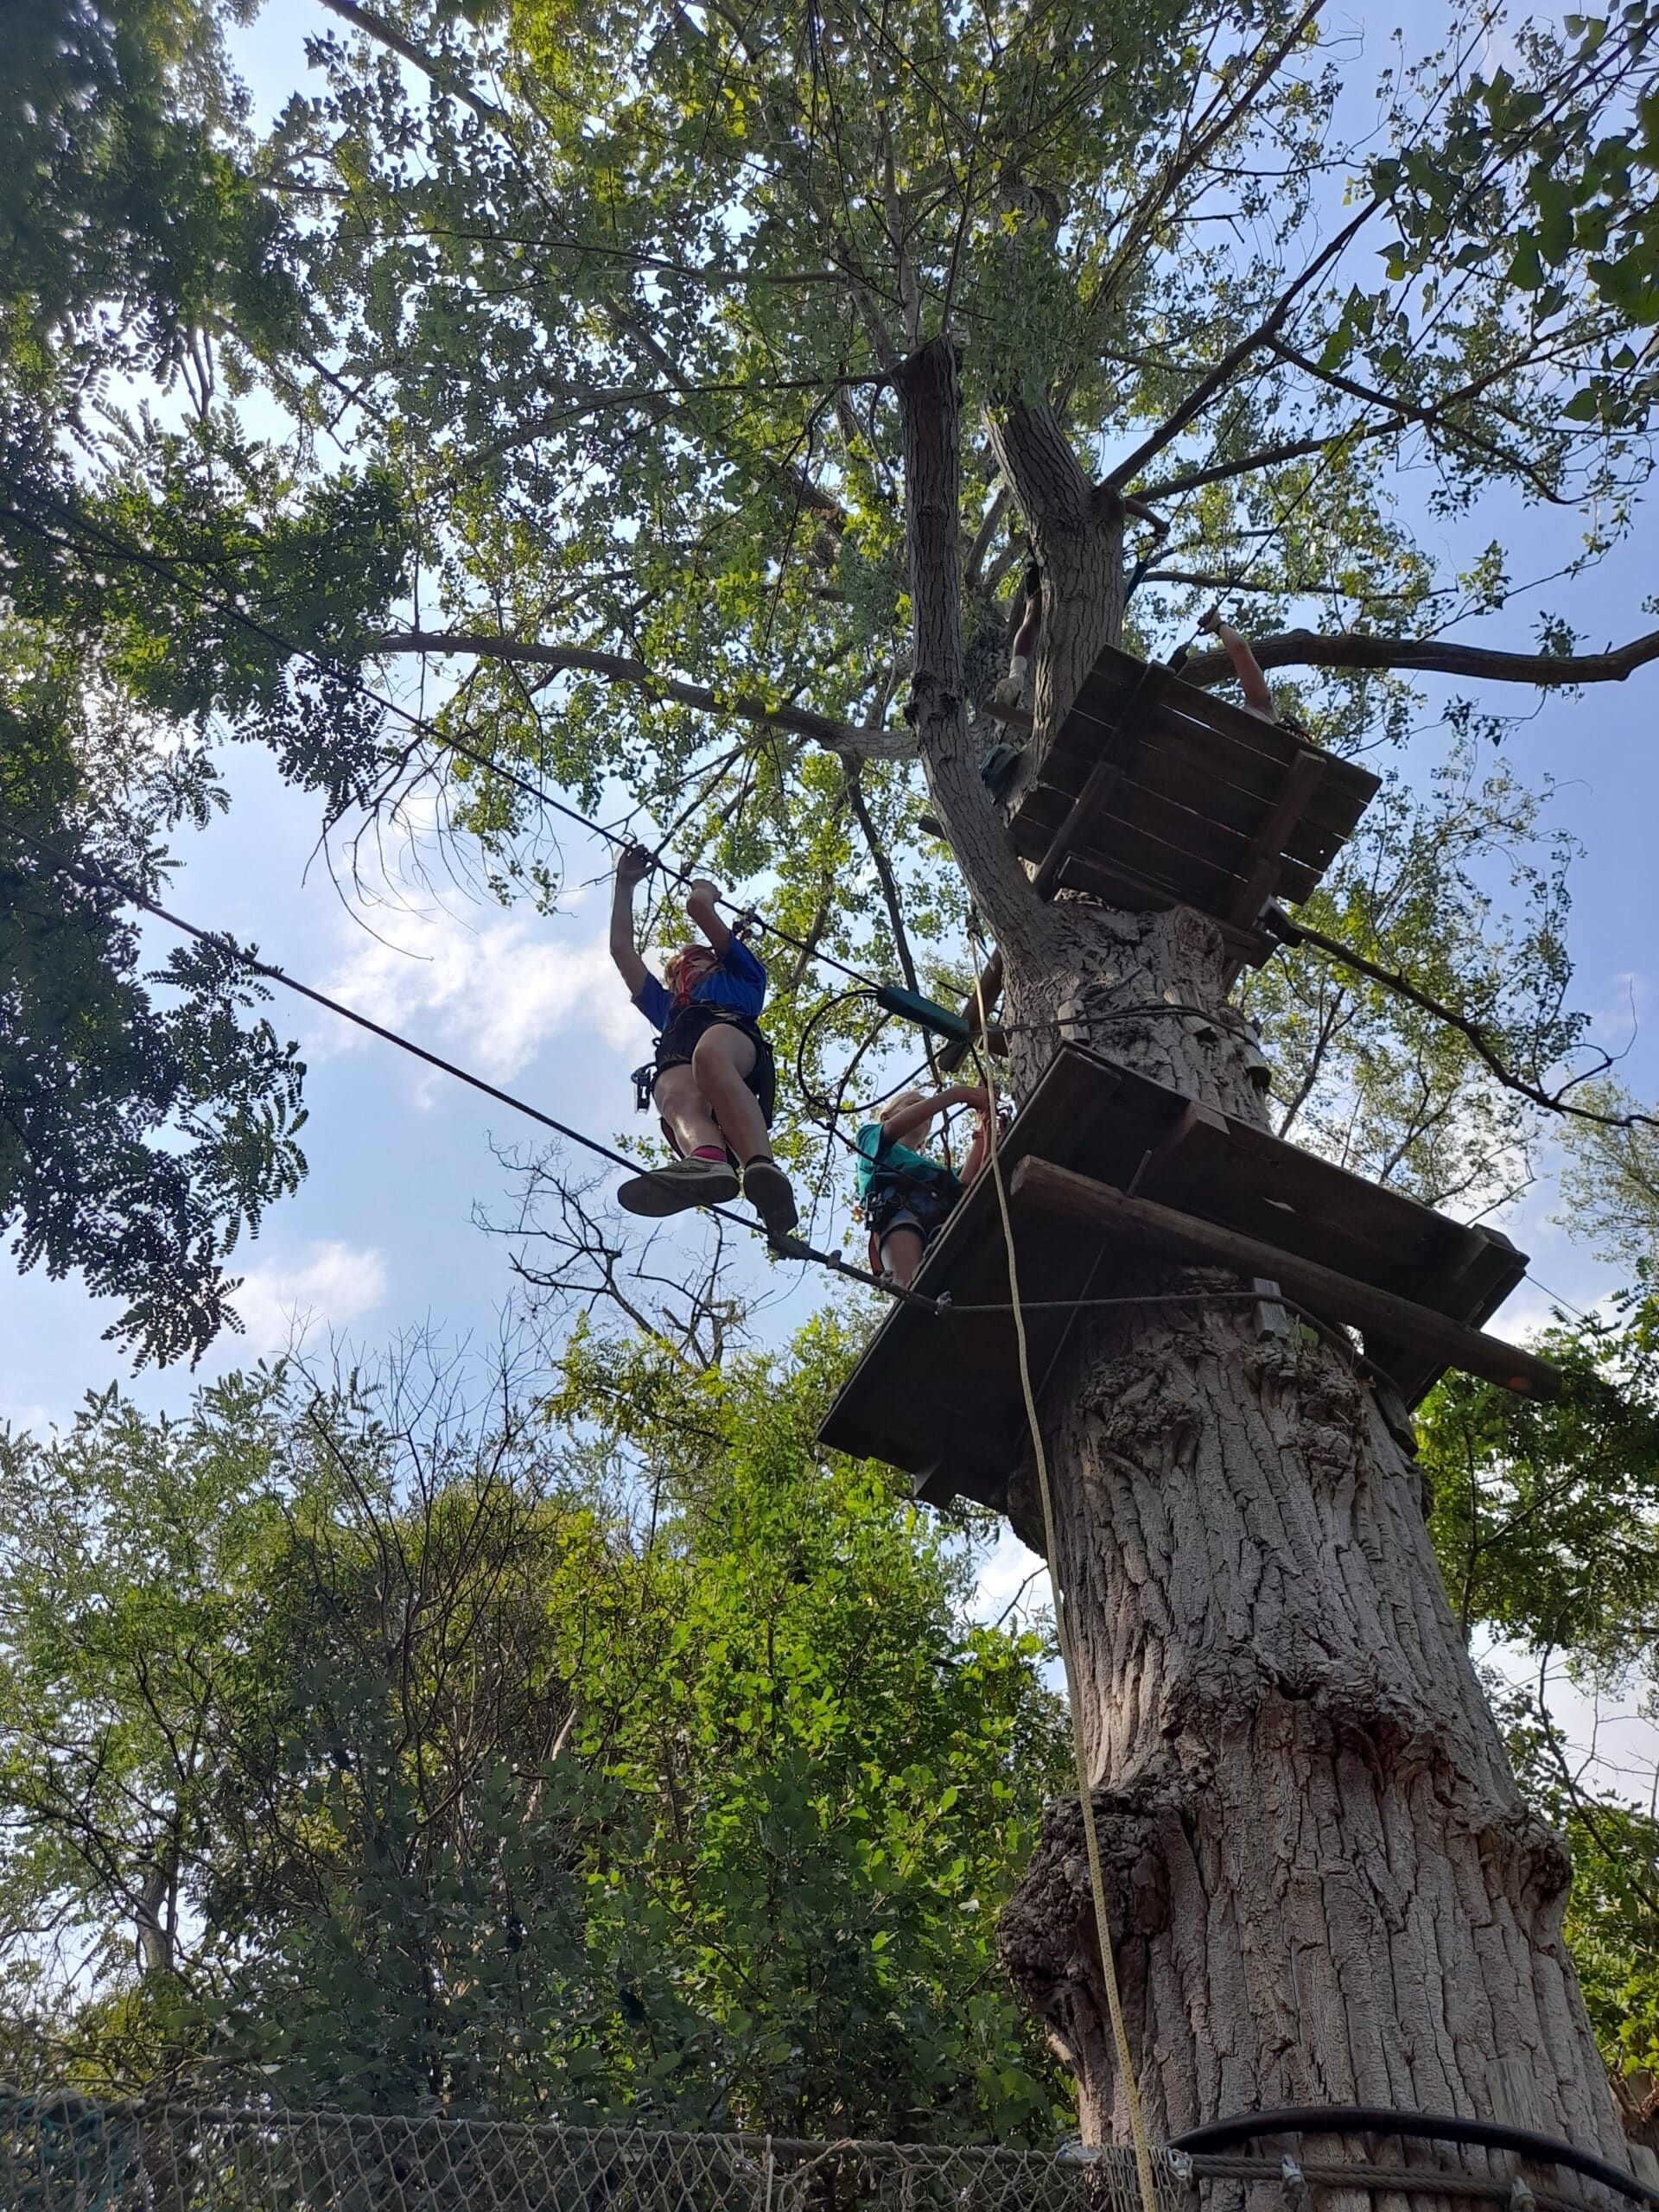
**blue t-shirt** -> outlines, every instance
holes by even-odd
[[[915,1151],[887,1137],[884,1124],[875,1122],[860,1127],[855,1140],[856,1152],[855,1187],[859,1199],[866,1198],[875,1179],[911,1179],[959,1191],[961,1179],[940,1160]]]
[[[688,1004],[727,1007],[747,1020],[757,1019],[764,1002],[767,980],[763,964],[747,947],[734,938],[717,965],[700,978],[691,989]],[[633,996],[633,1002],[660,1035],[675,1013],[683,1009],[659,978],[649,974]]]

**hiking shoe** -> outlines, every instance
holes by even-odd
[[[791,1184],[785,1173],[769,1158],[761,1156],[749,1162],[744,1170],[743,1190],[762,1220],[769,1238],[775,1242],[788,1236],[797,1224],[799,1217]]]
[[[741,1185],[736,1171],[727,1162],[683,1157],[625,1182],[615,1193],[618,1205],[629,1213],[651,1217],[666,1217],[690,1208],[728,1202],[737,1196]]]

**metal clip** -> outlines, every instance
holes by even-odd
[[[1306,2177],[1297,2160],[1289,2154],[1284,2154],[1281,2163],[1281,2177],[1285,2185],[1287,2202],[1294,2207],[1304,2207],[1307,2202],[1307,2190]]]
[[[1531,2212],[1535,2202],[1534,2193],[1524,2177],[1517,2175],[1512,2178],[1510,2187],[1508,2202],[1512,2212]]]

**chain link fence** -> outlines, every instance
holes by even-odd
[[[71,2094],[23,2097],[0,2098],[0,2212],[1141,2212],[1134,2158],[1128,2146],[1067,2153],[569,2126],[442,2117],[381,2116],[182,2102],[98,2103]],[[1155,2153],[1160,2212],[1186,2212],[1185,2162]]]

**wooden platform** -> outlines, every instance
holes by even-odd
[[[1047,1304],[1132,1292],[1149,1281],[1149,1251],[1138,1235],[1057,1210],[1053,1195],[1021,1188],[1020,1161],[1032,1187],[1065,1169],[1141,1202],[1147,1213],[1258,1241],[1274,1249],[1280,1280],[1303,1262],[1474,1330],[1496,1310],[1524,1273],[1525,1257],[1498,1231],[1463,1225],[1079,1047],[1064,1046],[1014,1121],[1003,1146],[1033,1369],[1039,1390],[1066,1344],[1076,1315]],[[1007,1311],[977,1314],[895,1303],[836,1398],[819,1432],[825,1446],[895,1465],[915,1478],[918,1495],[940,1503],[957,1493],[999,1508],[1026,1448],[1027,1427],[1012,1319]],[[954,1306],[1007,1306],[1007,1270],[995,1187],[982,1174],[925,1257],[916,1289]],[[1365,1351],[1412,1406],[1452,1362],[1431,1351],[1368,1332]],[[1510,1369],[1548,1378],[1549,1371],[1490,1338],[1471,1340],[1465,1363],[1508,1381]],[[1336,1325],[1353,1319],[1352,1300],[1322,1292],[1295,1294],[1300,1303]]]
[[[1257,926],[1263,906],[1272,898],[1305,899],[1342,847],[1380,784],[1376,775],[1232,704],[1184,683],[1166,669],[1105,647],[1036,778],[1015,795],[1008,820],[1020,855],[1038,864],[1043,888],[1078,888],[1131,909],[1186,904],[1220,921],[1236,957],[1260,963],[1274,943]]]

